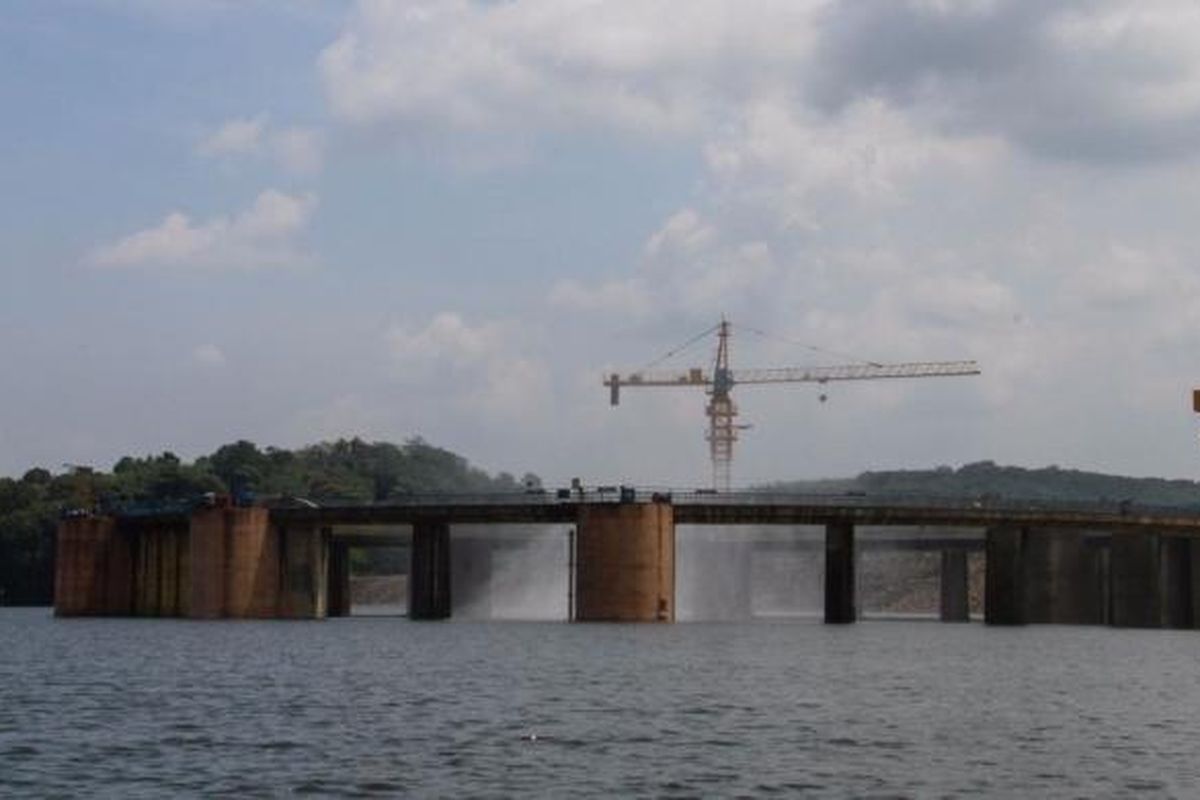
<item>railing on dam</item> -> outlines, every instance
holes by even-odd
[[[669,502],[673,507],[676,524],[824,524],[835,522],[888,525],[972,525],[1021,524],[1071,527],[1200,529],[1200,506],[1184,508],[1146,506],[1125,500],[1071,502],[985,496],[971,498],[924,495],[845,493],[802,493],[773,490],[749,490],[726,492],[626,486],[496,493],[415,493],[380,504],[274,508],[280,518],[320,520],[343,519],[348,522],[397,521],[438,517],[464,522],[573,522],[581,505],[632,502]]]
[[[714,491],[660,487],[601,486],[584,488],[486,492],[413,492],[378,503],[328,501],[321,503],[288,496],[260,498],[256,502],[269,508],[273,518],[288,523],[337,524],[399,524],[436,519],[460,523],[573,523],[583,505],[640,502],[671,503],[676,523],[734,525],[849,523],[875,525],[937,525],[988,526],[1005,524],[1123,529],[1151,528],[1186,531],[1200,531],[1200,504],[1184,507],[1151,506],[1128,500],[1065,501],[986,494],[972,497],[919,494],[818,493],[771,490]],[[182,504],[169,507],[113,509],[117,515],[134,524],[184,518],[190,506]],[[192,508],[205,504],[199,499]]]
[[[366,507],[462,505],[549,505],[665,501],[676,505],[771,506],[884,507],[956,509],[966,511],[984,509],[1088,513],[1169,517],[1200,517],[1200,496],[1195,505],[1175,506],[1147,504],[1128,499],[1066,500],[1014,497],[992,494],[973,496],[906,493],[869,494],[862,492],[825,493],[749,489],[718,492],[713,490],[623,486],[579,489],[472,492],[415,492],[402,494],[377,503],[344,503],[336,501],[301,505],[287,498],[264,498],[265,505],[276,508],[361,506]]]

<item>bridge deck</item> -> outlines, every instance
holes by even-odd
[[[1153,529],[1163,533],[1187,536],[1200,535],[1200,509],[1151,508],[1115,503],[1091,504],[1058,504],[1015,501],[968,501],[933,498],[879,498],[853,495],[801,496],[776,493],[747,492],[722,494],[690,493],[670,495],[676,525],[824,525],[834,523],[880,526],[985,527],[1011,525],[1050,528],[1082,528],[1117,532]],[[271,509],[272,520],[284,525],[353,526],[401,525],[434,521],[456,524],[571,524],[577,521],[582,505],[618,502],[614,496],[593,494],[560,499],[551,494],[445,495],[416,495],[409,501],[374,505],[278,506]],[[122,522],[132,526],[186,523],[186,513],[123,515]],[[640,492],[638,500],[650,499],[651,492]]]

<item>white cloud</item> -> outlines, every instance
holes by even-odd
[[[702,219],[695,209],[685,208],[672,215],[655,234],[651,236],[645,247],[645,251],[648,256],[653,257],[676,252],[686,256],[696,253],[711,244],[715,237],[714,227]]]
[[[200,155],[214,157],[218,156],[251,154],[259,152],[262,147],[267,120],[265,115],[261,114],[253,118],[229,120],[197,145],[197,151]]]
[[[765,99],[833,114],[870,98],[913,112],[913,121],[951,133],[1003,139],[1045,157],[1102,161],[1165,157],[1200,152],[1192,132],[1200,117],[1200,58],[1193,44],[1200,33],[1200,11],[1188,0],[1133,5],[1121,0],[1074,3],[1032,1],[952,3],[904,0],[881,4],[770,0],[694,0],[683,15],[670,0],[595,3],[584,0],[515,0],[503,3],[441,0],[409,3],[360,2],[341,35],[321,53],[319,69],[330,108],[341,121],[409,134],[416,130],[498,133],[602,127],[636,134],[708,137]]]
[[[274,132],[270,145],[276,159],[289,172],[301,175],[311,175],[321,171],[323,164],[324,136],[319,132],[310,128],[298,127],[289,127]]]
[[[592,286],[570,279],[560,280],[549,290],[548,299],[552,306],[567,310],[595,312],[614,312],[623,315],[641,316],[651,310],[649,290],[641,279],[634,278],[615,280]]]
[[[228,120],[196,145],[196,153],[203,157],[220,159],[247,158],[269,159],[289,173],[299,175],[312,175],[321,172],[324,156],[324,135],[316,129],[302,126],[280,127],[272,124],[266,114],[259,114],[253,117]]]
[[[914,2],[830,4],[821,22],[816,72],[809,84],[811,95],[826,108],[836,108],[865,96],[881,97],[946,130],[971,130],[1002,136],[1041,157],[1099,163],[1143,161],[1200,153],[1193,131],[1200,120],[1200,57],[1194,44],[1200,33],[1200,10],[1188,0],[1162,0],[1152,3],[1099,0],[1087,3],[1024,1],[980,4],[937,4]]]
[[[209,343],[198,346],[193,350],[193,357],[196,362],[205,366],[212,367],[223,367],[227,362],[225,354],[217,345]]]
[[[422,390],[447,399],[446,404],[494,419],[519,420],[532,425],[545,411],[551,396],[549,368],[541,358],[522,352],[523,336],[514,322],[486,322],[473,326],[455,312],[440,312],[423,328],[413,330],[405,326],[394,326],[385,334],[393,355],[402,366],[404,380],[421,385]]]
[[[361,2],[342,35],[321,54],[320,69],[330,107],[338,117],[354,124],[395,125],[472,130],[537,126],[566,127],[597,123],[654,135],[696,131],[712,120],[712,110],[741,95],[794,82],[792,71],[810,52],[814,10],[824,3],[800,0],[764,0],[753,13],[736,0],[693,0],[682,14],[677,3],[661,0],[618,3],[542,0],[487,4],[462,0],[404,3]]]
[[[245,269],[294,266],[311,262],[311,258],[299,250],[295,240],[307,226],[318,201],[313,194],[291,195],[272,189],[261,192],[251,207],[233,217],[220,216],[195,224],[188,215],[178,211],[168,214],[159,225],[129,235],[112,244],[95,248],[87,257],[87,262],[100,267],[144,267],[158,269],[230,268]]]
[[[446,361],[463,366],[475,364],[487,357],[499,353],[504,336],[504,327],[497,323],[487,323],[473,328],[467,325],[460,315],[452,312],[441,312],[434,317],[425,328],[411,332],[405,327],[395,327],[387,334],[394,356],[403,361]]]

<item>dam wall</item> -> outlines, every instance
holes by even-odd
[[[54,606],[57,616],[133,616],[205,619],[317,619],[350,613],[350,542],[362,547],[398,538],[410,541],[409,612],[413,619],[444,620],[454,613],[456,580],[469,607],[485,599],[493,555],[486,529],[460,540],[457,559],[452,558],[451,520],[479,525],[521,522],[560,524],[575,516],[569,586],[575,620],[589,622],[673,622],[676,618],[676,506],[658,496],[651,502],[582,502],[567,507],[541,502],[529,506],[464,504],[415,509],[359,507],[300,513],[258,507],[204,506],[183,517],[144,518],[73,515],[59,521]],[[1086,527],[1076,518],[1051,514],[1057,525],[1016,522],[989,526],[985,534],[985,622],[994,625],[1058,624],[1191,629],[1200,616],[1200,525],[1175,517],[1170,524],[1120,520],[1109,530]],[[885,547],[941,550],[941,618],[948,622],[969,620],[966,548],[980,542],[925,532],[916,537],[867,538],[861,543],[851,513],[854,509],[819,509],[824,516],[824,620],[830,624],[850,624],[859,620],[859,556],[865,549]],[[695,574],[728,619],[752,616],[755,579],[749,539],[710,538],[698,535],[693,551],[705,562]],[[693,506],[681,505],[692,524],[794,524],[800,517],[769,506],[713,505],[702,520]],[[399,512],[413,514],[411,525],[381,539],[347,532],[377,524],[396,526]],[[872,510],[878,518],[894,511]],[[333,524],[345,526],[336,537]]]

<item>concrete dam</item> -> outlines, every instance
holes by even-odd
[[[403,543],[409,545],[409,616],[432,621],[450,617],[454,584],[488,580],[487,527],[511,524],[570,526],[570,618],[575,621],[672,622],[676,619],[676,552],[677,526],[811,526],[821,535],[795,543],[823,554],[824,620],[840,625],[859,619],[858,574],[861,553],[874,550],[917,550],[941,552],[940,613],[944,621],[968,620],[968,551],[982,551],[986,564],[984,619],[988,624],[1088,624],[1159,628],[1194,628],[1200,618],[1200,512],[1107,505],[1080,506],[762,493],[653,493],[624,488],[619,494],[589,493],[418,496],[405,503],[312,507],[238,507],[226,504],[200,506],[186,513],[75,515],[59,521],[54,607],[58,616],[153,616],[201,619],[240,618],[317,619],[350,613],[350,547]],[[744,585],[751,581],[747,548],[733,549],[727,544],[710,548],[704,571],[735,571]],[[456,574],[451,568],[451,526],[474,525],[475,568]],[[775,541],[758,543],[767,558]]]

